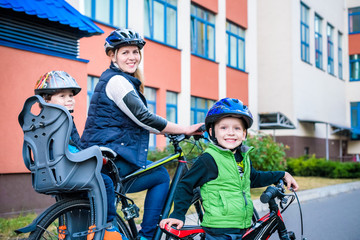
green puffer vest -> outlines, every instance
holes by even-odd
[[[243,153],[244,173],[243,177],[240,176],[236,161],[233,153],[229,150],[222,149],[212,144],[210,144],[209,148],[205,151],[211,155],[215,161],[218,168],[218,178],[208,182],[201,187],[201,195],[203,199],[203,204],[205,211],[203,221],[201,225],[205,227],[218,228],[237,228],[244,229],[250,227],[253,213],[253,205],[250,194],[250,160],[248,155],[252,148]]]

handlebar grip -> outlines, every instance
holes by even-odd
[[[260,197],[260,201],[263,203],[269,203],[269,201],[277,196],[278,191],[275,187],[269,186],[262,194]]]
[[[205,124],[203,124],[203,125],[199,127],[196,131],[197,132],[205,132],[206,130]]]

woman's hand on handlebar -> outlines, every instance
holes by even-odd
[[[285,174],[283,178],[283,179],[286,183],[288,189],[292,188],[295,191],[297,191],[299,187],[296,181],[292,176],[292,175],[287,172],[285,172]]]
[[[203,125],[204,127],[204,123],[200,123],[196,124],[189,126],[187,132],[183,133],[186,135],[190,135],[188,136],[195,135],[199,135],[203,134],[205,130],[204,131]]]
[[[188,126],[184,126],[170,122],[168,122],[166,126],[162,131],[161,133],[163,134],[167,133],[168,134],[184,134],[189,136],[192,135],[200,135],[204,132],[203,131],[199,131],[199,128],[205,123],[200,123]]]
[[[183,227],[184,223],[183,221],[173,218],[169,218],[161,220],[159,224],[160,228],[164,229],[166,225],[169,225],[171,227],[173,225],[177,225],[176,229],[181,229]]]

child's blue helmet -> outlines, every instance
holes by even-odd
[[[215,103],[210,109],[207,114],[205,119],[205,123],[206,131],[209,132],[209,129],[218,121],[222,118],[228,116],[236,117],[244,120],[246,130],[252,126],[253,122],[253,117],[250,111],[247,106],[243,104],[240,100],[232,98],[223,98]]]
[[[130,29],[120,28],[122,29],[117,29],[111,32],[107,38],[106,38],[104,46],[106,54],[108,55],[108,54],[111,49],[115,49],[119,48],[123,46],[129,46],[133,45],[138,47],[141,50],[145,44],[146,43],[139,33],[136,32]]]

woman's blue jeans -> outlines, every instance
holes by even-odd
[[[141,226],[140,235],[148,239],[152,239],[155,232],[156,227],[159,221],[159,217],[161,213],[168,192],[170,179],[169,175],[167,171],[164,167],[158,167],[139,177],[134,181],[129,182],[129,184],[124,188],[128,188],[128,193],[141,192],[139,191],[147,190],[144,207],[143,222],[142,220]],[[123,160],[121,161],[117,161],[116,164],[119,169],[120,176],[123,177],[136,170],[140,168]],[[147,161],[147,164],[153,163],[151,161]]]

